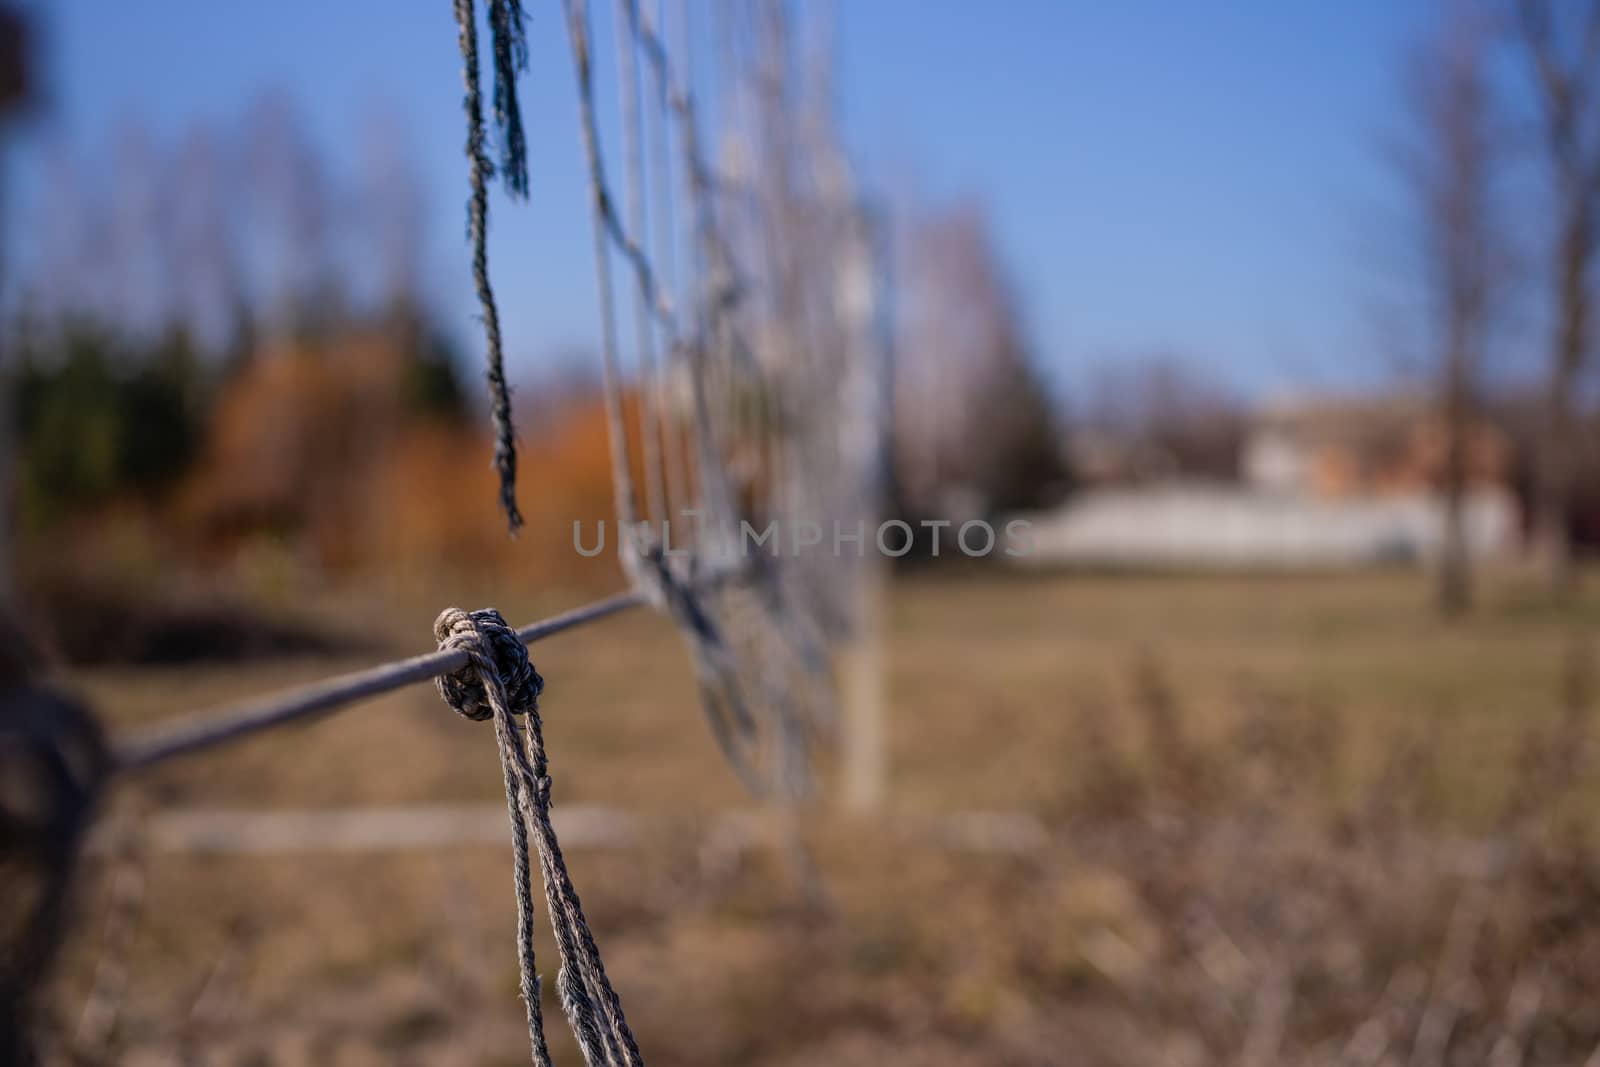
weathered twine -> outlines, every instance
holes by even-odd
[[[607,975],[565,864],[550,818],[550,787],[537,702],[544,683],[528,658],[526,646],[496,610],[468,611],[450,607],[440,614],[433,627],[441,651],[465,651],[470,661],[461,671],[441,676],[437,682],[441,696],[456,712],[476,721],[493,720],[503,771],[514,846],[514,877],[517,895],[519,965],[534,1063],[543,1067],[551,1063],[543,1028],[533,937],[534,908],[529,855],[529,838],[538,855],[552,929],[562,961],[556,980],[562,1006],[589,1067],[637,1067],[644,1062]]]
[[[474,0],[454,0],[453,8],[458,27],[458,43],[463,62],[464,108],[467,125],[466,155],[469,165],[468,235],[472,246],[472,272],[486,335],[486,373],[495,441],[494,465],[499,477],[500,503],[512,535],[524,524],[515,497],[517,461],[509,388],[505,378],[499,316],[487,264],[488,182],[496,172],[486,150]],[[495,70],[494,109],[504,140],[502,175],[512,196],[527,196],[527,182],[524,138],[515,92],[514,75],[527,63],[520,4],[509,4],[504,0],[490,0],[490,18]]]
[[[673,620],[689,648],[710,730],[729,763],[751,792],[788,802],[807,794],[812,745],[831,738],[836,717],[829,643],[848,632],[837,622],[849,613],[827,612],[855,567],[752,553],[740,532],[746,519],[783,524],[860,511],[864,530],[872,484],[841,472],[867,469],[836,446],[848,419],[874,417],[878,409],[851,394],[874,347],[859,339],[834,290],[836,252],[816,261],[818,284],[800,285],[800,263],[774,246],[774,226],[794,227],[813,213],[804,173],[790,174],[789,156],[773,155],[770,188],[729,172],[715,175],[700,149],[692,86],[691,34],[685,11],[680,70],[668,53],[664,12],[643,19],[638,0],[616,0],[617,64],[626,219],[606,178],[589,0],[563,0],[576,85],[582,146],[587,166],[608,442],[623,569],[632,587]],[[667,225],[652,245],[647,223],[672,215],[669,145],[675,131],[681,144],[682,191],[694,253],[690,280],[677,286],[675,227]],[[619,346],[612,260],[619,256],[635,314],[637,372],[631,396]],[[788,43],[781,10],[760,8],[776,20],[765,52],[749,58],[749,71],[786,70]],[[791,416],[778,394],[792,383],[839,410],[807,421]],[[736,561],[741,586],[757,587],[755,594],[695,590],[697,576]],[[675,527],[692,514],[695,529],[672,555],[688,556],[681,567],[665,566],[666,519]],[[641,81],[653,80],[654,156],[647,165],[641,119]],[[859,214],[847,182],[830,180],[845,201],[830,231]],[[757,80],[735,92],[750,91],[780,111],[789,106]],[[807,123],[796,113],[793,130],[769,131],[752,146],[799,134]],[[850,351],[842,366],[818,361],[823,351]],[[641,522],[635,474],[643,475],[646,522]],[[843,167],[830,148],[823,153],[835,179]],[[765,301],[759,293],[761,272],[771,274]],[[646,211],[646,189],[654,184],[658,195]],[[690,467],[681,478],[673,470],[680,459]],[[736,254],[744,226],[746,259]]]

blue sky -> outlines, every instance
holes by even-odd
[[[1367,0],[1326,3],[1242,0],[1226,3],[843,0],[836,5],[846,134],[870,185],[927,201],[973,194],[987,202],[1046,368],[1067,391],[1096,364],[1158,350],[1177,352],[1250,391],[1369,377],[1383,370],[1362,298],[1361,209],[1383,177],[1374,143],[1393,115],[1399,57],[1434,11],[1430,4]],[[425,275],[436,306],[472,353],[479,349],[463,233],[465,186],[457,51],[448,0],[276,0],[272,3],[219,3],[214,0],[54,0],[33,5],[41,20],[43,105],[10,158],[10,238],[26,250],[42,161],[52,137],[94,154],[132,119],[171,139],[200,122],[225,125],[266,89],[289,92],[330,161],[343,166],[375,108],[398,118],[420,168],[430,243]],[[554,352],[591,342],[596,333],[591,258],[571,73],[558,0],[531,0],[531,65],[521,89],[532,148],[532,203],[494,202],[491,259],[514,365],[530,369]],[[597,3],[597,37],[609,62],[609,4]]]

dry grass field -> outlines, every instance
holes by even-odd
[[[1447,624],[1433,617],[1420,575],[1278,577],[1019,575],[957,571],[906,577],[893,588],[888,642],[891,768],[885,815],[852,819],[822,799],[800,819],[825,892],[806,894],[758,826],[728,816],[749,807],[700,720],[681,644],[665,621],[640,612],[536,646],[557,811],[601,806],[632,819],[627,843],[568,846],[569,864],[649,1063],[1186,1064],[1235,1063],[1586,1064],[1600,1039],[1600,858],[1588,814],[1598,798],[1586,766],[1600,596],[1557,610],[1515,575],[1488,580],[1471,619]],[[187,852],[148,843],[129,860],[91,856],[80,891],[80,923],[58,970],[54,1001],[62,1033],[89,1032],[107,1060],[135,1064],[516,1064],[528,1058],[516,985],[508,843],[469,836],[429,849]],[[502,802],[490,727],[453,716],[429,687],[417,687],[323,721],[171,766],[119,794],[110,816],[240,809],[293,811]],[[178,668],[101,668],[70,677],[118,731],[424,647],[438,607],[493,603],[516,622],[571,605],[578,597],[430,587],[425,580],[400,593],[329,591],[315,618],[370,645],[366,655]],[[117,875],[140,890],[125,947],[108,950],[105,920]],[[546,1015],[563,1063],[578,1061],[549,992],[555,947],[545,939]],[[95,982],[113,991],[114,1019],[83,1022],[83,1003]]]

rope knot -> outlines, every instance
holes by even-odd
[[[512,714],[522,714],[535,707],[543,688],[543,680],[530,661],[525,644],[499,613],[492,608],[468,612],[458,608],[446,608],[433,624],[440,651],[465,651],[470,662],[459,671],[438,677],[437,684],[441,697],[456,712],[473,721],[484,721],[493,717],[492,690],[498,688],[503,695],[507,710]]]

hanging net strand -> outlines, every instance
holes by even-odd
[[[651,520],[664,523],[671,518],[667,511],[666,482],[659,415],[661,411],[655,357],[655,330],[650,303],[652,295],[670,311],[665,292],[650,292],[658,284],[652,274],[649,289],[641,282],[632,294],[640,382],[637,391],[641,441],[641,457],[645,475],[646,515]],[[624,144],[624,169],[628,229],[638,242],[648,240],[641,111],[642,103],[636,43],[638,7],[629,0],[617,0],[615,22]]]
[[[636,282],[635,305],[642,319],[663,330],[671,347],[679,336],[675,313],[658,288],[648,250],[629,230],[639,215],[626,225],[617,216],[605,177],[594,98],[590,21],[587,0],[567,0],[566,8],[579,100],[584,149],[589,171],[601,324],[603,377],[619,524],[627,531],[622,559],[631,583],[651,603],[675,621],[688,649],[708,724],[722,754],[746,787],[759,795],[765,787],[755,763],[757,723],[742,683],[738,658],[704,596],[686,574],[677,574],[654,530],[639,527],[629,462],[631,434],[622,400],[622,383],[609,259],[612,246],[620,250]],[[636,8],[619,11],[619,31],[624,32],[623,52],[631,58],[619,63],[623,101],[630,95],[629,75],[635,74],[639,29]],[[703,579],[714,569],[737,583],[743,576],[738,561],[724,557],[712,562],[697,556],[688,561]],[[722,473],[707,454],[698,468],[702,487],[715,486]],[[645,185],[641,152],[629,152],[630,185],[639,190]],[[725,526],[726,509],[711,507],[702,499],[699,509]],[[640,408],[647,411],[654,392],[647,381],[640,394]],[[644,449],[650,463],[660,464],[662,452]],[[702,384],[698,375],[691,379],[699,397]],[[632,128],[624,106],[624,133]],[[659,477],[659,465],[648,476]]]
[[[550,817],[551,785],[537,702],[544,685],[517,633],[492,609],[469,612],[450,607],[440,614],[433,627],[441,652],[465,652],[469,664],[458,672],[441,676],[436,684],[443,699],[455,712],[475,721],[492,720],[501,761],[513,838],[514,880],[517,895],[519,968],[534,1063],[546,1067],[551,1063],[544,1032],[533,938],[534,909],[529,846],[537,853],[552,930],[562,962],[555,981],[562,1006],[586,1062],[591,1067],[642,1067],[642,1057],[606,971],[566,866]]]
[[[590,204],[601,332],[602,378],[615,503],[624,567],[636,585],[640,580],[633,544],[639,536],[636,502],[631,471],[614,308],[614,300],[608,241],[615,239],[623,246],[641,277],[649,277],[648,261],[626,235],[615,215],[605,180],[595,113],[589,9],[586,0],[563,0],[579,100],[582,144],[589,175]]]
[[[486,150],[479,68],[475,0],[453,0],[459,47],[463,62],[464,108],[467,124],[466,154],[469,168],[468,237],[472,248],[472,272],[486,337],[486,370],[494,444],[493,466],[498,475],[500,504],[512,535],[524,524],[516,499],[517,455],[509,386],[506,380],[499,315],[488,269],[488,183],[496,172]],[[527,181],[525,141],[516,94],[515,77],[528,61],[520,0],[488,0],[495,69],[495,116],[503,141],[503,176],[512,195],[527,195]]]
[[[649,83],[647,115],[649,150],[648,180],[656,251],[662,262],[660,288],[665,300],[675,307],[679,296],[677,287],[675,221],[670,147],[671,113],[664,79],[651,77]],[[659,417],[668,519],[679,518],[682,509],[689,506],[687,477],[682,450],[681,428],[673,417],[668,378],[680,349],[675,331],[664,328],[660,356],[653,382],[654,398]],[[636,55],[643,37],[638,6],[627,0],[620,0],[627,8],[628,47]],[[657,0],[652,26],[661,27],[665,17],[665,0]]]
[[[496,124],[501,134],[501,173],[508,191],[513,197],[526,198],[528,191],[528,174],[525,137],[516,87],[517,76],[527,68],[528,56],[525,29],[525,16],[520,0],[489,0],[488,12],[491,31],[495,81],[494,86],[493,105]]]
[[[860,248],[861,212],[825,115],[796,89],[789,21],[780,4],[732,5],[712,34],[722,44],[726,165],[715,169],[704,154],[693,92],[692,27],[682,20],[676,56],[659,5],[655,18],[642,17],[638,0],[615,0],[617,93],[625,199],[619,202],[607,184],[588,0],[564,0],[592,215],[608,434],[625,570],[636,591],[674,620],[688,648],[712,734],[735,771],[754,792],[794,798],[807,791],[811,750],[835,731],[831,644],[848,633],[859,565],[781,544],[786,534],[831,520],[863,529],[876,512],[872,481],[862,472],[879,460],[858,444],[877,439],[852,423],[875,418],[881,405],[860,402],[870,353],[861,332],[861,291],[872,275]],[[635,317],[636,375],[630,382],[620,350],[611,256],[621,256]],[[661,552],[665,532],[639,526],[638,515],[661,516],[669,501],[675,519],[691,506],[699,518],[692,539],[671,530],[676,553]],[[689,227],[690,267],[680,303],[672,218]],[[684,209],[675,214],[670,157],[675,127]],[[752,552],[745,533],[751,521],[777,540]],[[705,591],[698,578],[721,573],[737,577]],[[632,386],[636,420],[623,399]],[[681,450],[686,470],[673,471]]]

